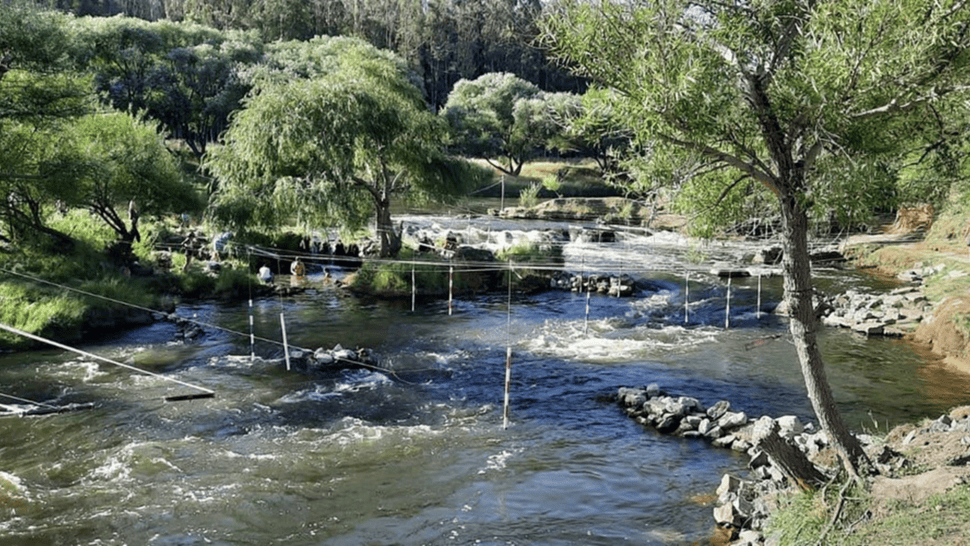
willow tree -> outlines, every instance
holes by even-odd
[[[292,71],[292,62],[286,63],[287,71],[266,73],[232,121],[221,147],[209,150],[203,165],[217,178],[218,188],[212,202],[215,219],[235,229],[274,229],[296,221],[301,226],[335,225],[351,231],[364,226],[369,217],[374,217],[382,256],[394,256],[401,247],[400,233],[394,229],[391,213],[392,200],[447,194],[457,186],[461,166],[443,154],[441,140],[444,131],[405,71],[379,51],[356,40],[333,38],[308,47],[327,53],[309,58],[303,71]]]
[[[657,157],[705,163],[698,173],[712,173],[712,182],[725,185],[713,194],[722,196],[753,182],[771,192],[782,221],[784,289],[791,315],[790,328],[811,403],[821,426],[829,433],[847,471],[854,476],[866,461],[864,451],[843,422],[828,381],[816,338],[817,328],[808,246],[809,212],[819,198],[864,201],[863,178],[852,170],[870,165],[872,156],[908,155],[919,137],[930,138],[947,123],[937,113],[946,112],[965,118],[970,36],[970,9],[963,0],[754,0],[750,1],[720,0],[563,0],[551,6],[544,27],[544,42],[582,74],[618,92],[642,143],[648,141]]]

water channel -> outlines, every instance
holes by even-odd
[[[446,301],[390,302],[356,298],[310,278],[311,288],[296,297],[259,299],[253,303],[258,336],[280,340],[279,313],[285,314],[290,343],[300,347],[369,346],[393,374],[357,369],[310,374],[285,371],[280,346],[258,341],[255,360],[250,359],[247,303],[180,305],[177,314],[212,325],[198,341],[175,342],[175,325],[164,321],[83,346],[88,351],[216,391],[213,399],[166,403],[164,397],[187,392],[184,387],[54,349],[0,356],[0,384],[5,392],[48,403],[95,402],[94,409],[56,415],[0,418],[0,545],[127,545],[594,544],[683,544],[706,541],[714,531],[709,499],[723,472],[743,471],[744,458],[701,441],[663,437],[627,419],[607,397],[619,387],[656,383],[669,392],[694,396],[709,405],[723,398],[752,416],[794,414],[813,420],[783,319],[759,312],[756,277],[733,281],[730,328],[724,329],[727,282],[708,273],[712,261],[740,255],[746,248],[714,244],[700,248],[675,236],[632,233],[615,243],[567,243],[564,249],[567,270],[627,271],[649,287],[634,298],[592,297],[588,322],[585,295],[554,291],[532,296],[496,294],[456,299],[450,316]],[[936,415],[970,399],[970,377],[950,372],[933,358],[898,340],[866,339],[841,330],[824,329],[821,338],[829,375],[846,418],[855,430],[883,430],[901,421]],[[818,270],[815,278],[827,290],[876,282],[856,273]],[[503,429],[502,402],[506,348],[512,346],[511,425]],[[780,277],[762,279],[762,305],[769,308],[780,299]]]

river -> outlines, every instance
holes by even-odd
[[[175,341],[176,325],[162,321],[83,346],[86,351],[215,391],[214,398],[166,403],[165,397],[193,392],[186,387],[54,349],[0,356],[0,385],[5,393],[51,404],[94,402],[93,409],[46,416],[0,418],[0,545],[174,545],[661,544],[705,543],[713,533],[711,496],[724,472],[743,472],[745,458],[699,441],[660,436],[628,419],[608,397],[619,387],[656,383],[668,392],[696,397],[709,406],[721,398],[751,416],[793,414],[813,420],[784,320],[758,311],[758,279],[732,280],[730,325],[725,329],[726,282],[708,273],[712,262],[739,255],[749,249],[716,243],[699,247],[672,235],[627,234],[617,244],[568,243],[564,249],[567,270],[627,271],[650,287],[633,298],[591,297],[588,319],[585,295],[556,291],[531,296],[499,294],[456,299],[449,316],[447,301],[388,302],[356,298],[322,283],[320,273],[310,276],[310,289],[295,297],[258,299],[252,308],[257,336],[281,340],[280,313],[285,317],[289,343],[302,348],[369,346],[392,374],[358,369],[309,374],[286,370],[279,344],[258,341],[250,359],[248,304],[179,305],[177,314],[204,323],[205,336],[190,342]],[[869,339],[826,327],[820,337],[830,379],[847,421],[857,431],[883,430],[902,421],[935,415],[970,398],[970,377],[949,372],[937,360],[896,339]],[[819,270],[816,282],[829,289],[875,283],[855,273]],[[509,428],[502,427],[506,349],[511,345],[513,356]],[[780,277],[762,278],[761,305],[770,307],[780,299]]]

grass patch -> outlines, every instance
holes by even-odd
[[[350,281],[350,289],[388,297],[400,297],[409,296],[412,291],[412,271],[417,294],[422,295],[439,295],[447,291],[449,262],[432,253],[419,253],[409,248],[404,248],[395,261],[383,261],[377,260],[365,261]],[[458,290],[464,289],[463,280],[466,276],[459,274],[454,277],[454,288]]]
[[[88,305],[83,299],[73,294],[14,281],[0,282],[0,322],[23,331],[45,337],[66,337],[74,339],[78,337]],[[0,347],[17,350],[34,346],[35,342],[21,336],[3,331],[0,335]]]
[[[767,526],[766,535],[778,538],[778,544],[816,544],[825,532],[840,501],[844,484],[832,483],[817,491],[793,493],[779,502],[779,507],[772,515]],[[844,529],[848,529],[863,516],[871,503],[870,495],[858,486],[850,484],[844,494],[846,500],[840,512],[840,516],[821,544],[841,544],[845,534]]]
[[[524,242],[504,249],[498,253],[497,258],[503,262],[507,262],[511,261],[515,264],[532,264],[548,263],[561,264],[563,261],[563,254],[562,247],[558,245],[541,244],[532,242]]]
[[[840,533],[836,542],[850,546],[865,546],[873,544],[922,544],[934,541],[938,544],[964,544],[970,541],[970,529],[967,525],[967,514],[970,514],[970,485],[961,485],[943,494],[935,495],[919,505],[900,501],[893,503],[891,513],[867,524],[853,528],[849,534]]]
[[[539,196],[546,198],[555,197],[577,197],[582,196],[593,197],[616,196],[622,193],[604,181],[594,161],[575,161],[557,160],[537,161],[526,163],[518,176],[505,175],[482,160],[476,158],[473,162],[489,169],[494,173],[493,179],[488,181],[487,185],[494,185],[504,176],[506,197],[517,197],[521,192],[534,185],[539,187]],[[479,196],[496,197],[501,196],[501,187],[497,186],[475,194]],[[557,182],[546,188],[544,182],[550,179]]]

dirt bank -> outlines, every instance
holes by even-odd
[[[934,307],[934,312],[907,338],[912,342],[927,346],[949,366],[970,375],[970,250],[966,244],[967,222],[963,216],[945,215],[934,218],[931,210],[921,207],[901,210],[894,222],[882,226],[869,234],[850,237],[842,246],[844,254],[855,257],[856,266],[869,268],[874,274],[894,277],[911,270],[932,269],[933,273],[922,279],[924,290]]]

